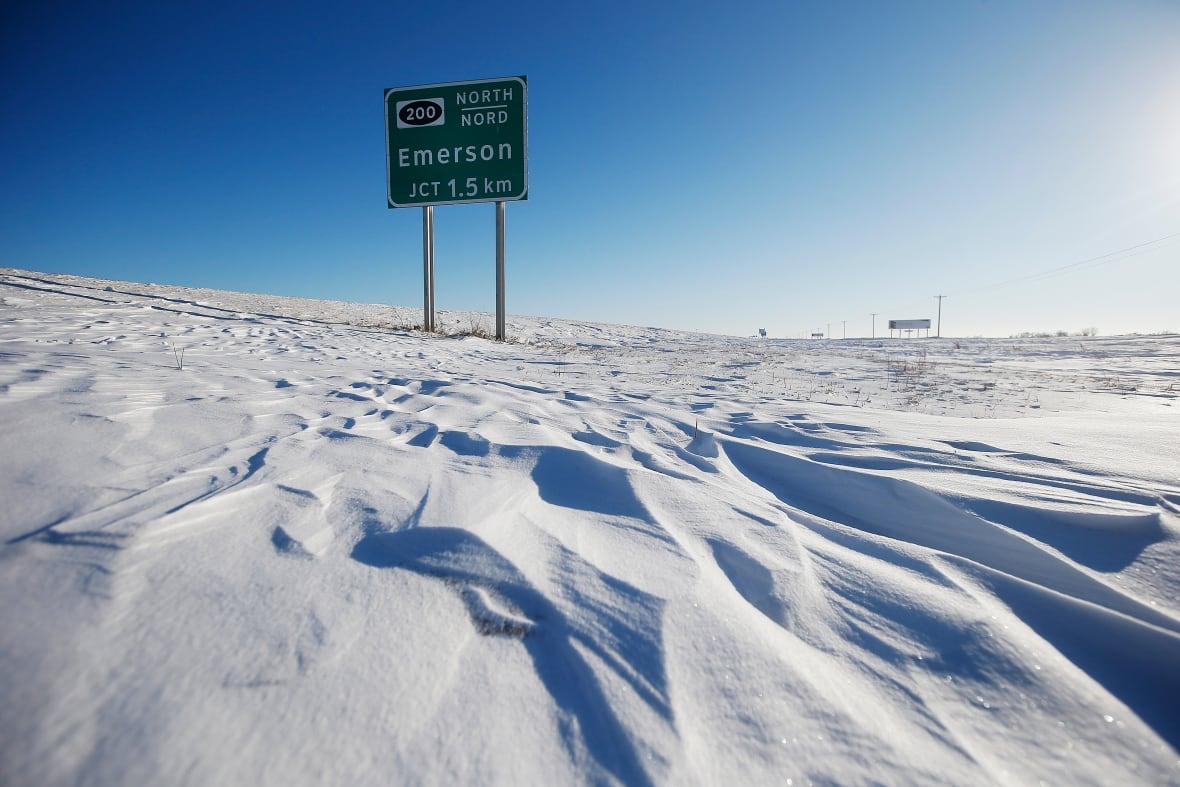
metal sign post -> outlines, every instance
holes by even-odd
[[[434,332],[435,328],[434,266],[434,227],[433,206],[423,206],[423,256],[424,270],[423,274],[424,288],[424,307],[423,330],[427,332]]]
[[[387,200],[388,208],[423,207],[424,330],[435,330],[434,293],[433,205],[496,202],[496,339],[505,340],[505,202],[528,199],[527,142],[527,79],[522,76],[386,89],[385,94],[387,154]]]
[[[496,340],[501,341],[506,341],[505,277],[505,217],[506,211],[505,202],[499,200],[496,204]]]

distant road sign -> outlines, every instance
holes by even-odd
[[[385,89],[388,204],[390,208],[519,200],[527,199],[527,79],[523,76]]]
[[[889,330],[904,330],[927,329],[931,327],[931,319],[914,319],[912,320],[889,320]]]

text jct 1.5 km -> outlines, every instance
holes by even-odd
[[[445,182],[435,181],[411,181],[410,198],[416,200],[439,198],[447,200],[481,200],[487,198],[497,198],[514,193],[514,185],[511,178],[468,177],[463,181],[453,178]]]

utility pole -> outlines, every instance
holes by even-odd
[[[830,323],[827,323],[827,330],[825,336],[825,338],[831,339],[831,334]]]
[[[872,338],[876,339],[875,338],[875,318],[878,313],[871,313],[872,319]]]
[[[940,338],[941,334],[941,303],[943,298],[948,297],[944,295],[937,295],[933,296],[938,300],[938,319],[936,333],[936,338]]]
[[[842,339],[846,339],[846,321],[845,319],[842,323],[843,329],[842,327],[843,333]]]

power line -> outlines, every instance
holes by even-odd
[[[974,288],[956,293],[958,295],[969,294],[984,291],[1022,282],[1043,279],[1096,267],[1116,261],[1125,257],[1121,255],[1133,256],[1132,252],[1141,253],[1149,248],[1180,237],[1179,232],[1117,250],[1042,271]]]
[[[1171,234],[1056,267],[1017,277],[952,292],[955,297],[968,296],[1017,283],[1040,280],[1098,267],[1139,254],[1180,238],[1180,231]],[[893,310],[898,312],[917,306],[919,302],[915,301]]]

